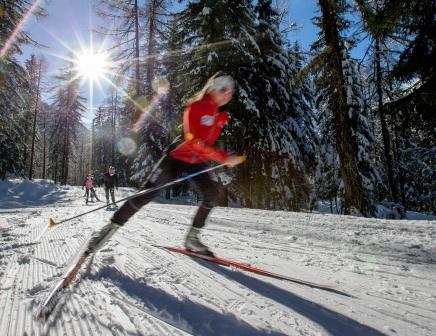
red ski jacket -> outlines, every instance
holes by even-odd
[[[210,160],[222,163],[231,155],[212,146],[220,134],[223,128],[228,123],[228,116],[227,112],[218,112],[218,106],[208,94],[204,99],[195,102],[186,108],[183,117],[184,131],[185,141],[173,150],[170,154],[172,157],[188,163],[202,163]]]

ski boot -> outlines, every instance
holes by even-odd
[[[109,222],[111,223],[104,225],[100,230],[93,233],[90,239],[87,244],[86,253],[89,254],[94,253],[100,249],[112,236],[112,235],[122,226],[113,222]]]
[[[187,235],[185,241],[185,245],[184,243],[186,250],[187,250],[207,256],[214,257],[214,255],[209,249],[209,248],[200,241],[199,236],[201,229],[193,227],[191,227]]]

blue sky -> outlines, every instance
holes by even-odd
[[[90,0],[43,0],[43,6],[48,13],[48,17],[40,19],[31,18],[26,24],[25,29],[29,32],[33,39],[49,48],[39,48],[32,46],[26,46],[23,48],[24,54],[19,58],[22,60],[28,58],[31,53],[44,55],[49,65],[49,69],[50,73],[55,73],[62,66],[63,60],[57,56],[68,57],[69,51],[60,41],[64,41],[73,49],[77,51],[81,44],[89,45],[91,29],[98,27],[101,23],[100,19],[95,15],[93,5],[94,1]],[[287,4],[289,12],[289,21],[297,23],[298,29],[291,31],[288,35],[291,41],[298,40],[302,46],[303,50],[307,50],[316,37],[317,33],[317,29],[311,22],[312,17],[315,16],[317,9],[316,0],[288,0]],[[93,111],[101,102],[104,96],[104,92],[102,92],[96,87],[94,91],[93,107],[88,102],[88,111],[84,114],[85,122],[89,121],[93,115]],[[89,99],[89,90],[88,85],[84,85],[82,94]],[[94,45],[99,43],[98,36],[94,34]]]
[[[308,50],[311,44],[317,37],[318,32],[318,28],[312,24],[312,18],[319,13],[318,12],[317,1],[313,0],[287,0],[288,8],[288,14],[290,22],[296,23],[297,29],[291,31],[288,35],[291,41],[299,41],[303,49],[304,50]]]
[[[25,29],[35,41],[46,47],[36,47],[31,45],[23,47],[23,55],[19,58],[22,60],[29,58],[30,54],[43,55],[47,62],[49,67],[49,75],[56,74],[63,65],[65,61],[61,57],[70,57],[70,51],[63,43],[73,50],[78,51],[81,45],[90,45],[90,31],[100,23],[99,18],[94,15],[94,11],[92,6],[93,0],[44,0],[41,4],[49,15],[47,17],[38,19],[32,18],[26,23]],[[103,99],[104,93],[96,89],[94,95],[93,103],[91,108],[91,103],[88,84],[85,83],[82,90],[82,94],[88,99],[87,110],[83,116],[85,124],[88,124],[93,115],[93,111]],[[98,37],[94,34],[93,39],[94,44],[99,44]]]

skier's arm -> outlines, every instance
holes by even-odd
[[[205,144],[202,140],[197,139],[193,139],[193,140],[189,142],[189,145],[193,152],[194,152],[201,158],[206,161],[209,160],[215,161],[217,162],[224,163],[226,160],[230,155],[226,152]]]

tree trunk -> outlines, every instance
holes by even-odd
[[[91,135],[90,148],[89,167],[89,172],[92,172],[94,166],[93,163],[94,159],[93,158],[93,153],[95,145],[95,125],[94,121],[95,121],[93,118],[91,129]]]
[[[36,96],[34,113],[33,124],[32,137],[31,154],[30,158],[29,175],[29,180],[32,180],[33,170],[34,150],[35,145],[36,129],[36,124],[37,116],[38,106],[40,91],[40,85],[41,73],[42,65],[41,60],[39,64],[38,74],[37,85],[37,89]]]
[[[44,127],[43,134],[43,155],[42,172],[42,179],[45,179],[46,177],[46,117],[47,119],[46,111],[44,112],[43,121],[43,129]]]
[[[63,184],[66,185],[68,181],[69,169],[69,160],[70,144],[67,138],[66,148],[65,151],[65,163],[63,175]]]
[[[112,91],[112,113],[111,120],[112,124],[111,145],[111,161],[113,166],[115,166],[115,139],[116,123],[117,103],[117,91],[115,91],[115,99]]]
[[[348,115],[349,108],[346,97],[346,90],[343,75],[341,51],[337,23],[336,1],[332,0],[319,0],[322,16],[322,26],[325,36],[326,44],[328,49],[327,68],[329,75],[331,102],[335,131],[336,146],[341,163],[341,173],[344,184],[345,193],[344,206],[344,210],[345,214],[350,214],[351,209],[355,208],[360,211],[363,215],[367,216],[371,214],[371,209],[362,184],[362,179],[359,173],[356,159],[357,147],[356,139],[352,136],[352,128],[351,121]]]
[[[65,167],[67,163],[66,156],[66,135],[64,135],[62,153],[62,162],[60,172],[60,181],[62,185],[65,185]]]
[[[55,183],[57,182],[58,178],[58,163],[59,159],[56,155],[55,169],[54,170],[53,178]]]
[[[405,184],[403,174],[403,169],[401,165],[402,159],[400,156],[400,150],[399,137],[397,133],[395,133],[395,141],[394,143],[395,147],[394,149],[395,161],[399,163],[399,167],[398,178],[400,190],[401,202],[403,206],[404,206],[406,210],[408,205],[405,195]]]
[[[136,71],[135,75],[136,83],[136,97],[134,98],[138,98],[141,93],[140,78],[140,63],[139,42],[140,44],[139,37],[139,15],[138,0],[135,0],[134,4],[135,26],[135,59]]]
[[[147,40],[148,45],[147,56],[146,79],[148,86],[147,91],[148,95],[147,99],[151,99],[153,94],[152,81],[154,76],[155,60],[155,52],[156,18],[156,0],[150,0],[149,5],[149,21],[148,42]]]
[[[383,102],[382,77],[381,65],[380,50],[380,41],[376,37],[375,42],[376,83],[377,94],[378,96],[378,112],[381,126],[385,160],[389,186],[390,192],[394,202],[398,202],[398,196],[396,190],[396,185],[392,166],[392,162],[389,130],[388,129],[384,113]]]
[[[80,182],[83,177],[83,165],[84,159],[83,161],[84,153],[84,143],[83,138],[82,138],[80,150],[79,159],[79,165],[77,181],[77,185],[80,185]]]

